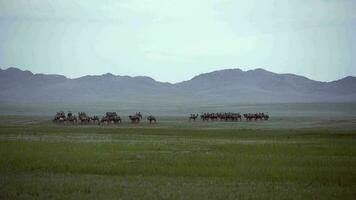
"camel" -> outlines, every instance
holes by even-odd
[[[90,117],[90,122],[95,123],[99,123],[99,121],[100,121],[98,116],[92,116],[94,117]]]
[[[142,116],[140,112],[137,113],[137,111],[135,115],[139,117],[141,120],[142,118]]]
[[[147,119],[150,123],[151,124],[153,120],[155,124],[156,122],[156,118],[153,116],[151,115],[147,117]]]
[[[253,114],[247,113],[249,114],[246,113],[243,115],[246,120],[251,121],[252,119],[253,118],[255,117],[251,115]]]
[[[104,116],[103,116],[100,121],[99,124],[99,125],[104,123],[108,123],[109,121],[108,117]]]
[[[132,115],[134,116],[130,115],[129,117],[132,123],[139,123],[140,121],[140,117],[136,115]]]
[[[72,123],[77,123],[77,119],[78,120],[76,116],[71,113],[73,112],[68,112],[67,117],[67,121],[68,121]]]
[[[265,120],[269,120],[269,118],[268,111],[267,113],[263,115],[263,119]]]
[[[120,116],[118,116],[116,112],[106,112],[106,115],[102,117],[99,124],[104,123],[121,123],[122,121]],[[95,115],[94,117],[96,117]],[[99,121],[99,118],[98,119]]]
[[[82,124],[85,123],[89,123],[91,119],[89,118],[91,117],[87,116],[85,112],[78,112],[78,117],[80,121]]]
[[[53,119],[53,122],[59,122],[64,123],[66,120],[66,116],[64,112],[62,111],[58,111],[60,112],[57,112]]]
[[[198,118],[198,114],[191,114],[189,118],[189,121],[194,120],[194,121]]]
[[[251,121],[253,118],[256,122],[256,120],[268,120],[269,118],[268,112],[267,114],[261,113],[257,113],[253,114],[249,113],[246,113],[243,115],[246,120]]]

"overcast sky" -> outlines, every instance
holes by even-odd
[[[16,67],[30,70],[37,73],[52,73],[75,77],[90,74],[101,74],[109,72],[119,75],[146,75],[160,81],[176,82],[189,79],[200,73],[229,68],[239,68],[245,70],[260,68],[280,73],[293,73],[306,76],[313,79],[324,81],[334,80],[350,75],[356,76],[356,0],[240,0],[93,0],[89,1],[61,0],[0,0],[0,68]]]

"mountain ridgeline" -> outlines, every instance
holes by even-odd
[[[25,71],[15,68],[9,68],[5,70],[0,69],[0,101],[29,102],[49,102],[53,101],[68,102],[116,102],[121,102],[159,104],[172,104],[176,105],[214,103],[220,104],[229,103],[277,103],[300,102],[333,102],[356,101],[356,77],[349,76],[339,80],[330,82],[323,82],[311,80],[305,77],[292,74],[279,74],[260,69],[245,71],[238,69],[231,69],[216,71],[199,75],[190,80],[174,84],[155,81],[155,80],[149,77],[139,76],[135,77],[111,75],[110,73],[96,76],[84,76],[79,78],[71,79],[61,75],[34,74],[29,71]]]

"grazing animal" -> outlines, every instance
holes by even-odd
[[[269,120],[269,118],[268,111],[264,116],[264,120]]]
[[[136,115],[132,115],[134,116],[130,115],[129,117],[132,123],[139,123],[140,121],[140,117]]]
[[[109,119],[105,116],[103,116],[100,121],[99,124],[99,125],[104,123],[108,123],[109,121]]]
[[[90,118],[90,122],[95,123],[99,123],[100,121],[98,116],[93,116],[91,117]]]
[[[78,112],[78,117],[80,121],[82,124],[85,123],[89,123],[91,119],[90,118],[85,112]]]
[[[115,112],[106,112],[106,115],[102,117],[99,124],[104,123],[121,123],[122,121],[120,116],[116,114],[118,113]],[[99,118],[98,119],[99,121]]]
[[[242,120],[242,116],[238,113],[237,114],[237,120],[241,120],[240,121]]]
[[[204,121],[209,120],[208,113],[202,113],[200,116],[200,118]]]
[[[250,113],[246,113],[243,115],[246,120],[250,121],[254,119],[255,121],[258,120],[268,120],[269,118],[268,112],[267,114],[261,113],[256,113],[254,114]]]
[[[198,114],[190,114],[189,121],[194,120],[194,121],[198,118]]]
[[[73,112],[68,112],[67,115],[67,121],[71,122],[72,123],[77,123],[77,117],[76,116],[71,113]]]
[[[58,121],[62,123],[65,123],[66,119],[61,117],[61,119],[60,117]]]
[[[246,120],[250,121],[254,118],[256,117],[252,114],[250,113],[246,113],[242,116],[244,116]]]
[[[142,118],[142,116],[140,112],[137,113],[137,111],[135,115],[139,117],[141,120]]]
[[[66,117],[64,112],[62,111],[58,111],[60,112],[57,112],[53,119],[53,122],[59,122],[64,123],[66,121]]]
[[[205,121],[209,121],[209,120],[213,121],[220,120],[228,121],[229,120],[234,121],[232,120],[237,120],[238,116],[238,114],[236,113],[210,113],[206,112],[208,113],[203,113],[200,115],[202,120]]]
[[[151,125],[152,121],[155,123],[156,123],[156,118],[153,116],[151,115],[147,117],[147,119],[150,123]]]

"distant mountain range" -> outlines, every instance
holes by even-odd
[[[214,103],[218,104],[231,103],[256,103],[297,102],[333,102],[356,101],[356,77],[349,76],[342,79],[330,82],[323,82],[311,80],[305,77],[292,74],[279,74],[260,69],[245,71],[238,69],[231,69],[216,71],[198,75],[190,80],[174,84],[161,82],[156,81],[150,77],[140,76],[135,77],[114,75],[110,73],[96,76],[84,76],[79,78],[71,79],[61,75],[34,74],[29,71],[25,71],[15,68],[9,68],[4,70],[0,68],[0,101],[31,102],[43,102],[54,101],[69,102],[73,101],[78,102],[121,102],[157,104],[197,104]]]

